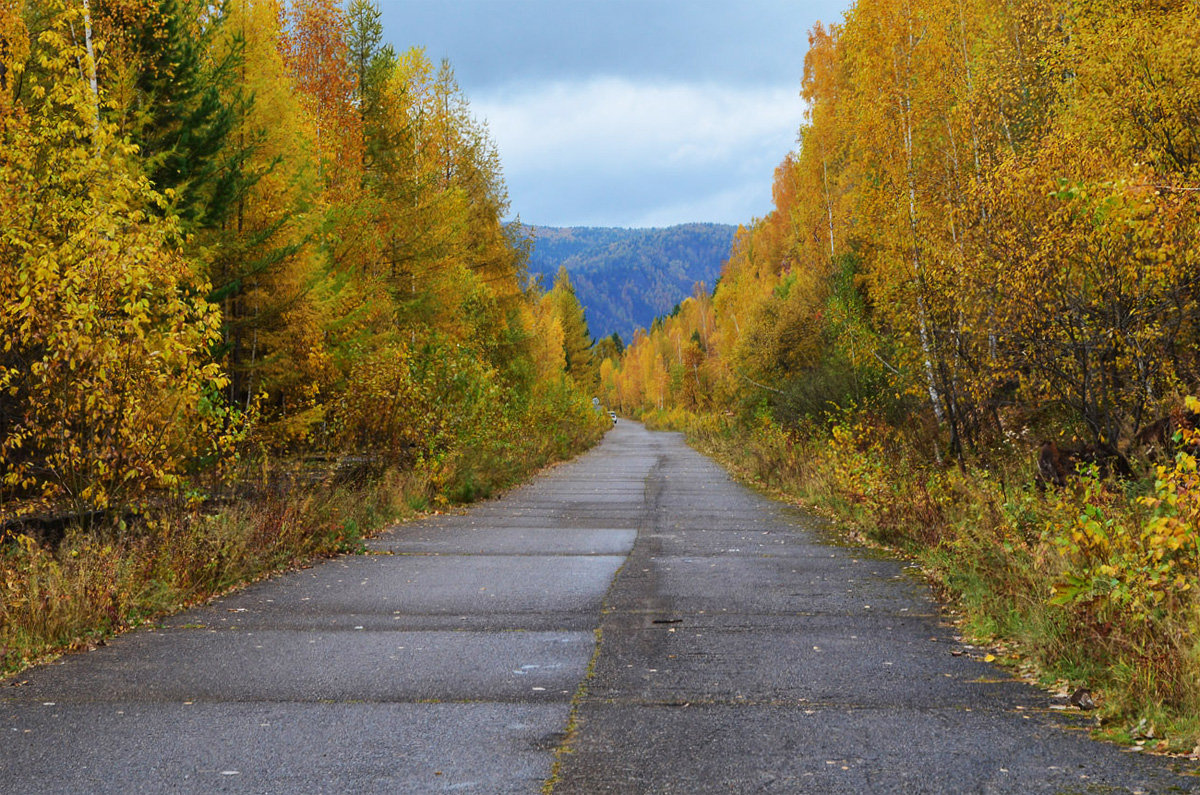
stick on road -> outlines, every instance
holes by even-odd
[[[559,759],[554,793],[908,792],[1200,792],[1200,780],[1169,760],[1145,758],[1088,740],[1075,715],[1049,709],[1053,700],[959,649],[926,590],[897,563],[824,542],[815,522],[745,490],[675,436],[621,421],[598,448],[502,498],[454,515],[413,522],[371,542],[369,555],[346,557],[265,582],[99,648],[31,671],[0,688],[0,792],[538,793]]]

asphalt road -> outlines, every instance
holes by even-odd
[[[273,579],[100,648],[28,672],[0,687],[0,793],[246,792],[251,793],[538,793],[559,759],[553,793],[1200,792],[1194,764],[1141,756],[1087,739],[1085,718],[961,649],[924,588],[899,563],[828,543],[819,523],[743,489],[674,434],[653,434],[622,421],[597,449],[506,496],[463,513],[406,524],[370,543],[371,554],[347,557]]]

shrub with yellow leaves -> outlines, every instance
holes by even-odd
[[[1153,494],[1140,497],[1133,509],[1093,475],[1082,478],[1079,492],[1062,496],[1056,515],[1064,518],[1049,524],[1046,532],[1062,556],[1063,572],[1050,601],[1068,609],[1084,634],[1093,641],[1092,655],[1110,654],[1117,658],[1141,661],[1134,668],[1147,676],[1144,685],[1161,699],[1174,702],[1190,689],[1180,681],[1189,669],[1185,661],[1195,640],[1189,617],[1195,605],[1196,578],[1200,568],[1200,475],[1197,471],[1196,451],[1200,444],[1200,431],[1182,426],[1174,436],[1178,451],[1172,463],[1158,466]],[[1185,404],[1190,412],[1200,410],[1200,401],[1190,396]]]
[[[1141,533],[1142,570],[1151,605],[1156,608],[1174,608],[1185,598],[1191,598],[1197,573],[1200,569],[1200,536],[1196,533],[1200,523],[1200,475],[1197,470],[1196,452],[1200,447],[1200,430],[1182,426],[1176,433],[1175,442],[1179,449],[1172,464],[1157,467],[1154,496],[1141,497],[1141,503],[1152,511]],[[1186,406],[1191,413],[1200,412],[1200,399],[1188,396]]]
[[[181,253],[177,223],[160,211],[165,201],[144,178],[131,175],[128,165],[135,152],[99,117],[104,96],[89,85],[77,67],[92,57],[69,36],[78,10],[63,9],[35,43],[39,69],[27,74],[33,109],[8,119],[0,131],[0,431],[0,512],[17,513],[34,511],[40,502],[70,505],[75,511],[138,509],[154,490],[178,488],[187,469],[206,457],[228,459],[233,447],[229,413],[219,401],[224,375],[207,354],[219,336],[219,315],[204,298],[208,290]]]

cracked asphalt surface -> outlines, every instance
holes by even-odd
[[[370,554],[342,558],[278,577],[81,654],[29,671],[0,686],[0,792],[7,793],[424,793],[428,792],[537,793],[554,770],[553,793],[1200,792],[1195,763],[1147,757],[1088,740],[1086,718],[970,654],[964,654],[925,588],[899,562],[828,542],[819,522],[746,490],[672,434],[653,433],[622,421],[596,449],[499,499],[464,512],[405,524],[369,543]]]

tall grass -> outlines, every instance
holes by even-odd
[[[4,672],[12,672],[55,652],[92,645],[110,634],[207,599],[233,587],[314,558],[361,549],[363,536],[412,512],[409,499],[424,490],[412,477],[390,472],[375,481],[355,487],[317,487],[234,504],[214,513],[178,508],[162,512],[151,521],[136,527],[109,526],[70,530],[57,546],[43,545],[27,535],[8,539],[0,553],[0,650]]]

